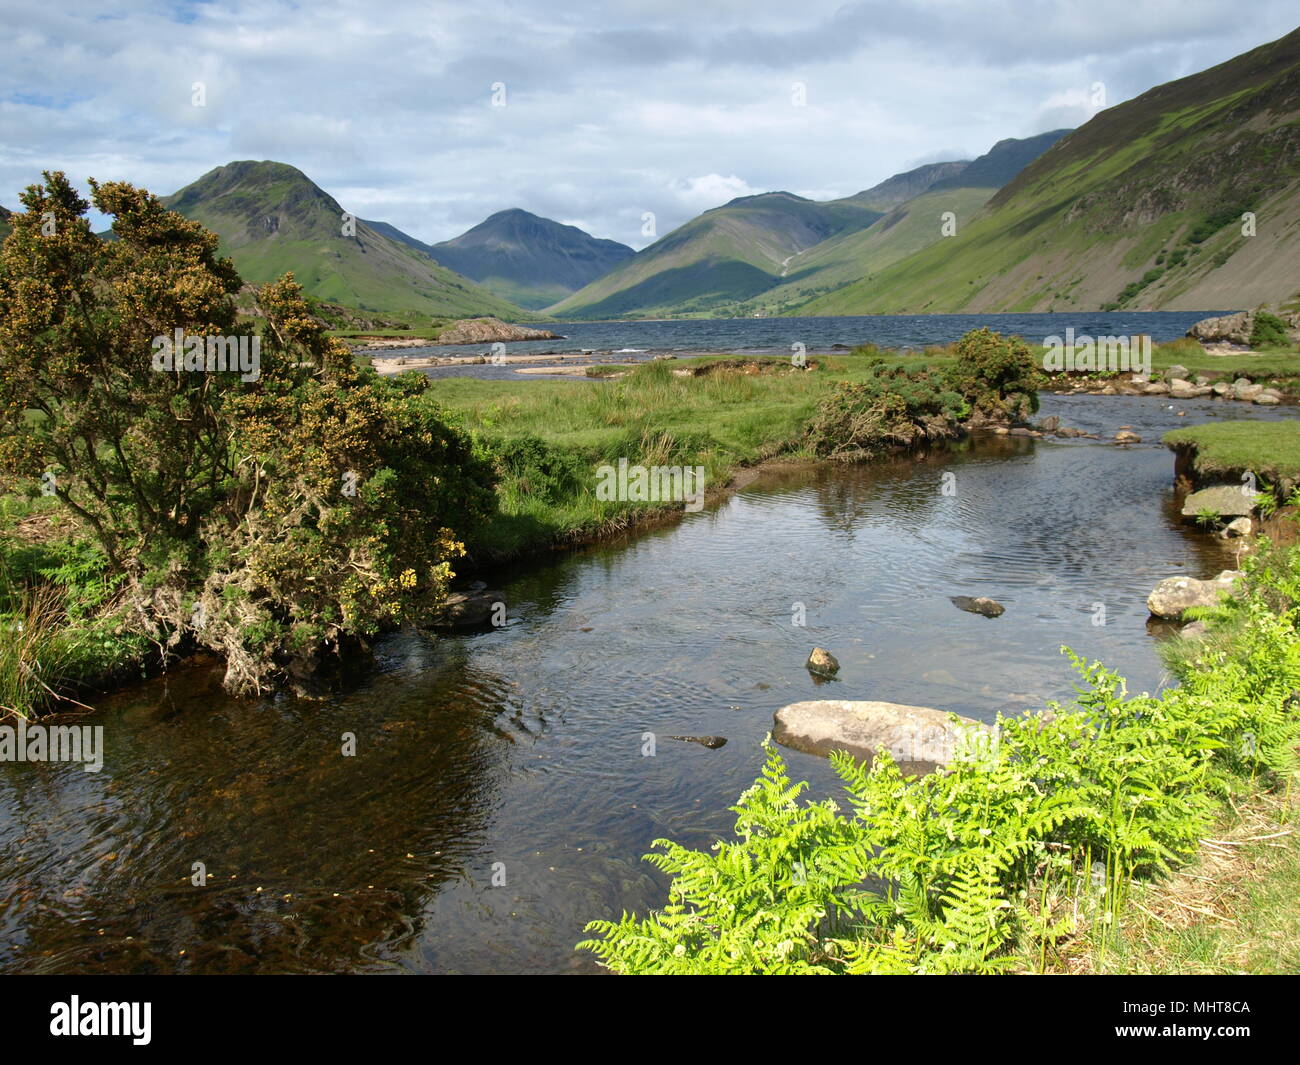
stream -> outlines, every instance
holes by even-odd
[[[597,971],[593,958],[574,951],[586,921],[662,904],[666,879],[641,859],[658,836],[702,848],[731,829],[730,806],[757,775],[775,709],[808,698],[878,699],[933,706],[987,720],[1071,697],[1074,680],[1062,643],[1122,671],[1134,692],[1166,684],[1144,600],[1155,582],[1172,574],[1207,575],[1233,565],[1232,551],[1178,521],[1164,430],[1215,418],[1293,418],[1294,410],[1206,400],[1044,395],[1042,414],[1108,436],[1130,424],[1147,443],[1123,449],[1105,441],[990,437],[872,466],[774,468],[716,505],[671,524],[494,575],[509,616],[503,628],[433,639],[403,631],[378,642],[376,666],[326,703],[225,697],[216,663],[201,660],[103,699],[87,722],[104,726],[104,769],[95,774],[69,763],[0,763],[0,972],[304,972],[541,973]],[[824,796],[837,782],[824,759],[788,751],[792,773]],[[803,666],[814,644],[831,649],[842,666],[835,682],[817,681]],[[996,620],[958,611],[949,595],[993,596],[1007,608]],[[668,737],[724,735],[718,750]],[[196,861],[204,864],[206,886],[192,884]],[[791,624],[800,603],[807,626]]]

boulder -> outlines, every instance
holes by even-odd
[[[1169,386],[1161,382],[1153,382],[1146,385],[1143,389],[1144,394],[1153,395],[1161,395],[1169,393]]]
[[[1233,390],[1234,399],[1252,401],[1265,392],[1264,386],[1257,384],[1246,383],[1248,384],[1235,384]]]
[[[1189,371],[1186,367],[1180,364],[1175,364],[1165,370],[1162,375],[1165,381],[1172,385],[1175,380],[1184,380],[1188,377]]]
[[[962,611],[980,614],[988,618],[996,618],[1005,612],[1005,608],[999,602],[987,597],[954,596],[949,598]]]
[[[1257,405],[1278,405],[1281,401],[1280,395],[1274,391],[1266,388],[1253,398],[1253,403]]]
[[[1219,381],[1214,383],[1211,387],[1213,394],[1217,396],[1225,396],[1232,392],[1233,385],[1226,381]]]
[[[1203,512],[1212,512],[1225,519],[1250,516],[1254,509],[1254,496],[1243,493],[1241,485],[1217,485],[1187,494],[1181,512],[1183,518],[1197,519]]]
[[[927,773],[965,753],[977,752],[981,742],[990,742],[993,731],[983,723],[931,708],[877,701],[826,700],[791,703],[775,713],[773,738],[784,746],[825,757],[833,751],[843,751],[868,765],[878,750],[887,750],[905,773]]]
[[[1236,538],[1248,536],[1253,532],[1253,524],[1251,518],[1247,517],[1238,517],[1229,523],[1223,531],[1224,538]]]
[[[814,647],[806,663],[806,667],[810,672],[827,677],[834,676],[839,670],[839,663],[830,652],[820,647]]]
[[[1187,577],[1175,577],[1162,580],[1150,594],[1147,603],[1150,613],[1156,617],[1172,620],[1179,620],[1188,608],[1216,606],[1222,594],[1232,592],[1236,582],[1243,574],[1239,571],[1225,570],[1213,579],[1203,580]]]
[[[1114,439],[1115,443],[1120,444],[1133,444],[1141,442],[1141,437],[1136,433],[1130,430],[1123,429],[1116,432]]]

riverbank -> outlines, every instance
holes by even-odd
[[[496,470],[497,508],[490,521],[465,536],[469,554],[455,566],[461,577],[486,573],[501,564],[674,521],[683,514],[683,501],[600,498],[595,489],[597,468],[623,459],[635,466],[702,470],[705,501],[715,502],[748,480],[763,464],[858,459],[896,449],[924,451],[961,432],[970,411],[942,409],[943,386],[936,375],[951,373],[959,362],[952,347],[917,353],[882,352],[873,348],[812,359],[802,368],[788,360],[709,357],[655,361],[628,368],[609,381],[439,379],[436,396],[446,415],[472,438],[477,453]],[[114,614],[113,593],[89,554],[79,555],[77,526],[49,501],[34,496],[0,514],[0,538],[7,544],[5,566],[22,582],[52,580],[80,611],[56,638],[69,653],[46,656],[62,663],[62,685],[71,693],[101,690],[122,677],[139,676],[157,665],[159,647],[133,633],[128,620]],[[837,410],[838,422],[815,438],[810,432],[835,395],[856,396],[857,408]],[[882,395],[891,392],[905,396],[891,426],[880,423]],[[1168,366],[1184,354],[1186,344],[1156,347],[1156,362]],[[1069,392],[1104,392],[1105,386],[1072,378]],[[1004,431],[1015,420],[1005,415],[979,424]],[[866,418],[868,440],[853,437],[863,428],[844,420]]]

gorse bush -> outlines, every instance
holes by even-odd
[[[1253,348],[1280,347],[1289,348],[1292,342],[1287,324],[1277,316],[1264,311],[1255,312],[1248,344]]]
[[[492,471],[432,401],[427,377],[413,374],[387,380],[355,364],[347,347],[326,335],[290,275],[260,290],[260,372],[155,367],[153,339],[160,336],[231,337],[239,329],[233,297],[242,285],[230,261],[217,256],[217,237],[165,207],[152,194],[122,183],[92,184],[95,207],[113,218],[114,241],[99,240],[84,216],[88,207],[61,173],[45,174],[45,183],[27,188],[0,256],[0,477],[20,482],[48,475],[57,498],[96,543],[113,593],[125,596],[133,625],[164,648],[202,645],[226,658],[228,689],[253,692],[277,677],[311,672],[321,655],[393,624],[423,621],[440,605],[464,536],[495,506]],[[51,579],[69,586],[87,561],[69,557]],[[69,612],[86,605],[69,595]]]
[[[922,778],[905,778],[885,751],[866,769],[843,755],[831,758],[845,788],[845,803],[798,801],[807,785],[792,783],[779,753],[769,745],[763,775],[737,804],[736,838],[699,853],[662,839],[648,860],[673,876],[666,906],[648,916],[592,921],[582,945],[620,973],[988,973],[1016,965],[1029,953],[1044,958],[1055,942],[1077,930],[1079,915],[1092,919],[1104,937],[1118,925],[1131,879],[1159,876],[1192,854],[1216,813],[1218,797],[1251,782],[1270,784],[1295,771],[1295,748],[1300,736],[1300,547],[1250,563],[1247,590],[1221,608],[1217,622],[1236,633],[1229,648],[1208,641],[1203,653],[1187,663],[1180,688],[1132,697],[1117,674],[1075,657],[1082,679],[1076,706],[1000,720],[989,741],[961,752],[948,766]]]
[[[806,430],[806,444],[814,454],[829,457],[859,457],[892,448],[908,447],[957,436],[960,425],[976,416],[982,421],[1022,421],[1038,409],[1037,390],[1039,375],[1031,350],[1017,337],[1006,338],[985,328],[969,332],[954,346],[955,364],[934,370],[926,366],[904,369],[870,361],[867,381],[841,384],[821,402]],[[854,353],[872,354],[861,347]]]

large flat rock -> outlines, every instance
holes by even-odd
[[[1217,485],[1188,494],[1185,499],[1181,514],[1184,518],[1195,518],[1203,512],[1212,512],[1227,520],[1252,514],[1255,506],[1253,493],[1249,494],[1242,492],[1242,485]]]
[[[877,749],[887,749],[905,773],[927,773],[954,759],[962,743],[980,733],[992,734],[989,725],[932,708],[878,701],[819,700],[799,702],[783,707],[775,713],[773,736],[779,744],[808,753],[825,756],[838,749],[869,765]]]

